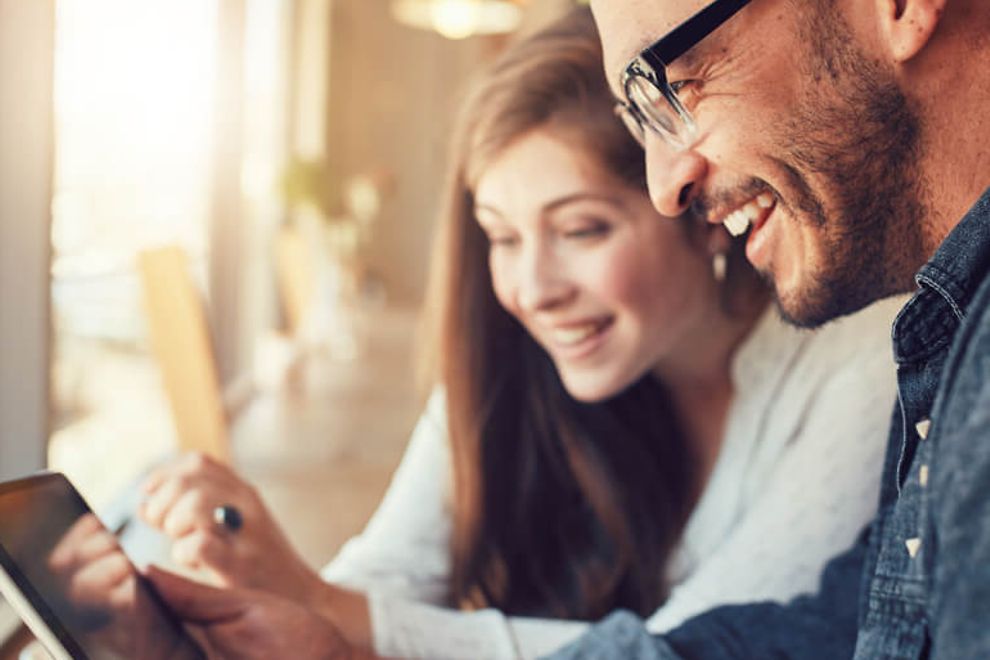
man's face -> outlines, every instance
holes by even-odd
[[[826,1],[795,4],[784,0],[755,0],[668,67],[667,75],[698,124],[698,138],[691,148],[677,153],[653,132],[647,130],[646,149],[651,197],[661,214],[675,216],[689,206],[713,223],[746,214],[751,219],[746,256],[773,284],[782,313],[799,325],[813,326],[860,308],[877,298],[910,288],[912,271],[923,261],[919,225],[923,217],[918,168],[918,121],[881,58],[868,56],[857,43],[856,33]],[[707,4],[706,0],[591,0],[604,45],[606,73],[614,90],[628,62],[646,47]]]

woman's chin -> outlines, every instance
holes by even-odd
[[[572,370],[558,369],[563,385],[570,396],[580,402],[589,404],[602,402],[615,396],[631,384],[631,379],[624,379],[612,374],[606,374],[596,371],[584,371],[577,373]]]

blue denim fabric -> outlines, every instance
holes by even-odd
[[[719,608],[695,618],[663,637],[650,637],[638,618],[627,612],[617,612],[593,628],[586,636],[551,657],[557,660],[601,658],[638,660],[780,658],[835,660],[839,658],[963,660],[990,658],[990,263],[990,193],[989,189],[944,241],[933,258],[917,274],[918,291],[897,316],[892,333],[898,372],[899,400],[893,416],[877,517],[855,547],[826,566],[819,592],[782,605],[763,603]],[[923,440],[916,425],[925,420],[932,422]]]

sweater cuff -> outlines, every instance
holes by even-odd
[[[367,594],[375,650],[376,654],[384,657],[429,658],[436,660],[450,660],[468,658],[480,660],[513,660],[517,657],[514,641],[504,616],[496,610],[490,609],[468,612],[463,612],[407,600],[374,590]]]

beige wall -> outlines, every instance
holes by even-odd
[[[496,49],[492,39],[447,40],[435,34],[400,26],[390,17],[386,0],[336,0],[333,5],[329,83],[328,157],[342,175],[387,168],[395,175],[395,188],[383,210],[370,251],[371,267],[383,278],[391,301],[418,302],[422,295],[427,268],[427,260],[442,178],[449,130],[457,95],[468,75]]]

